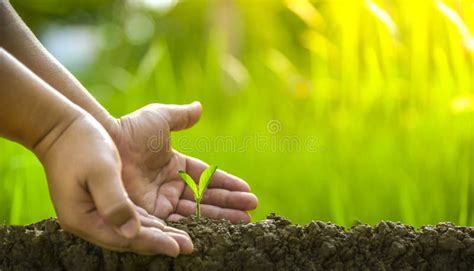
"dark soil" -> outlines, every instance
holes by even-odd
[[[340,270],[353,269],[390,270],[394,269],[413,270],[474,270],[474,227],[459,227],[449,223],[441,223],[435,226],[425,226],[417,231],[411,226],[390,222],[381,222],[374,227],[360,224],[347,229],[330,223],[312,222],[304,226],[296,225],[281,217],[271,215],[265,220],[249,224],[233,225],[226,221],[188,218],[178,223],[168,223],[173,226],[187,231],[193,239],[195,247],[193,254],[181,256],[175,259],[163,256],[141,256],[131,253],[116,253],[95,246],[61,230],[55,219],[49,219],[27,226],[0,226],[0,270],[60,270],[64,269],[75,270],[310,270],[333,269]]]

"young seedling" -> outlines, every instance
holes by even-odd
[[[209,184],[213,175],[217,169],[217,166],[210,166],[202,172],[198,184],[193,180],[193,178],[183,171],[179,171],[178,173],[185,183],[190,187],[193,192],[196,203],[196,217],[200,219],[200,203],[202,199],[205,190]]]

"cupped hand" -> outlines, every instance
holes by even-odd
[[[64,229],[100,246],[117,251],[130,251],[145,254],[163,254],[176,257],[179,253],[190,253],[194,249],[189,235],[183,231],[166,226],[163,221],[149,214],[143,209],[136,206],[130,201],[121,181],[121,164],[118,152],[111,138],[101,125],[91,116],[86,113],[75,118],[60,131],[53,131],[37,146],[37,153],[45,168],[51,196],[61,225]]]
[[[204,162],[179,153],[171,148],[170,139],[170,132],[181,130],[191,127],[199,120],[202,109],[200,103],[196,102],[188,105],[174,105],[152,104],[119,119],[112,127],[109,132],[115,142],[121,156],[123,181],[126,189],[132,201],[150,213],[162,219],[177,220],[195,213],[195,203],[192,192],[178,176],[178,170],[184,170],[197,181],[201,173],[207,166]],[[257,208],[257,197],[251,193],[248,184],[244,181],[219,169],[214,175],[208,188],[205,192],[201,204],[201,214],[206,217],[218,219],[222,218],[227,219],[234,223],[251,221],[248,211]]]

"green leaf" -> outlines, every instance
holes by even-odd
[[[200,177],[199,184],[199,191],[198,196],[199,194],[199,200],[202,199],[203,194],[205,190],[209,184],[213,175],[216,171],[218,167],[216,166],[210,166],[205,170],[204,170]]]
[[[197,200],[199,197],[199,192],[195,182],[192,178],[192,177],[187,174],[187,173],[183,171],[179,171],[178,174],[186,184],[190,187],[194,194],[195,199]]]

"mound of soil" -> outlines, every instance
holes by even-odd
[[[195,247],[193,254],[180,256],[176,259],[164,256],[142,256],[131,253],[119,253],[100,248],[61,230],[56,220],[50,219],[26,226],[0,226],[0,270],[127,270],[319,270],[334,269],[338,270],[355,269],[389,270],[393,269],[420,270],[472,270],[474,266],[474,227],[459,227],[449,223],[443,223],[433,226],[425,226],[417,230],[410,226],[391,222],[381,222],[374,227],[361,224],[354,226],[347,230],[334,224],[316,221],[303,226],[293,224],[284,218],[270,214],[266,220],[249,224],[233,225],[223,220],[216,220],[189,218],[176,223],[167,224],[187,231],[193,240]]]

